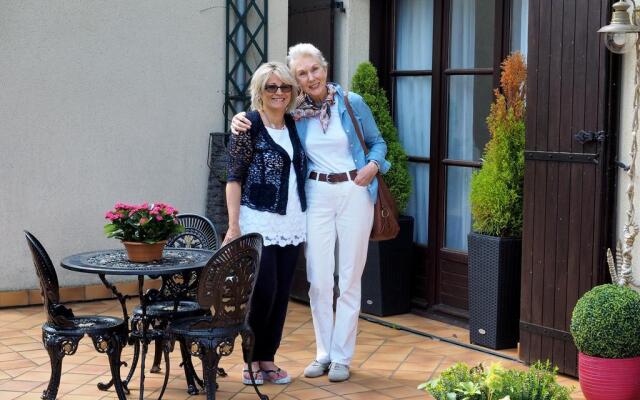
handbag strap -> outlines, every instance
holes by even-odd
[[[344,99],[345,105],[350,116],[353,125],[356,131],[360,142],[364,151],[364,154],[367,155],[369,151],[364,140],[364,138],[356,119],[352,108],[349,102],[348,97],[348,91],[345,91]]]

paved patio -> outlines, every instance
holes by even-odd
[[[285,335],[276,361],[282,368],[287,369],[294,379],[292,384],[283,386],[270,384],[262,385],[262,391],[277,400],[346,399],[352,400],[405,399],[430,399],[426,393],[416,390],[416,386],[458,361],[464,361],[470,364],[500,362],[506,367],[526,368],[521,364],[480,352],[367,321],[360,321],[357,350],[353,364],[351,381],[331,384],[326,377],[312,379],[302,378],[302,372],[307,363],[314,358],[314,337],[310,314],[307,306],[291,302],[285,328]],[[50,369],[48,357],[42,346],[40,328],[44,319],[43,306],[26,307],[0,310],[0,400],[38,399],[48,382]],[[90,340],[84,339],[75,355],[66,357],[63,362],[63,373],[58,398],[68,400],[117,399],[114,391],[102,392],[96,388],[96,383],[107,380],[108,365],[106,356],[95,352]],[[240,346],[238,342],[235,352],[220,363],[230,375],[218,380],[220,387],[216,398],[240,400],[257,398],[251,387],[246,387],[239,382],[242,366]],[[427,331],[438,336],[464,340],[465,330],[412,315],[404,315],[387,320],[417,330]],[[176,350],[172,355],[172,367],[169,383],[164,398],[168,400],[197,399],[205,396],[188,396],[182,371],[178,366],[180,353]],[[70,304],[76,314],[99,313],[121,315],[120,307],[115,300]],[[162,374],[146,374],[145,398],[157,398],[163,378]],[[561,383],[576,387],[574,399],[583,399],[576,381],[566,377],[560,377]],[[129,398],[137,399],[139,395],[137,388],[138,381],[134,377]],[[129,360],[133,351],[128,346],[123,353],[123,360]]]

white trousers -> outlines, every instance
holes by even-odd
[[[310,284],[309,294],[317,349],[316,359],[321,363],[334,362],[349,365],[354,354],[361,301],[361,278],[367,255],[368,241],[373,221],[373,205],[366,187],[359,186],[350,181],[334,184],[309,180],[307,182],[307,240],[305,250],[307,265],[307,277]],[[336,241],[339,247],[338,255],[339,290],[340,294],[337,300],[335,318],[333,312],[333,296]]]

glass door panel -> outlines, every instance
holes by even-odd
[[[483,149],[489,138],[489,134],[486,124],[486,120],[493,97],[492,91],[493,79],[491,75],[458,75],[449,77],[449,88],[447,158],[460,160],[479,161],[481,157]]]
[[[430,184],[431,128],[433,48],[434,28],[434,0],[396,0],[395,5],[395,46],[394,85],[394,115],[400,141],[409,158],[409,169],[413,183],[413,187],[406,213],[414,218],[414,240],[418,243],[426,246],[428,241],[429,194]]]
[[[450,67],[458,69],[481,68],[492,68],[494,51],[493,45],[495,25],[495,0],[451,0],[450,47]]]
[[[398,132],[400,141],[408,156],[419,157],[430,157],[430,132],[431,120],[430,116],[431,104],[431,84],[432,80],[431,76],[398,76],[396,80],[395,113]]]
[[[519,51],[526,57],[528,49],[528,16],[529,0],[512,0],[511,21],[511,45],[510,47],[511,51]]]
[[[400,0],[397,2],[396,23],[396,64],[395,68],[398,70],[432,70],[433,40],[433,0]],[[419,49],[415,44],[420,44]]]
[[[428,240],[428,221],[429,199],[429,176],[430,168],[429,164],[423,163],[417,163],[409,162],[409,168],[413,181],[413,189],[410,196],[407,208],[406,213],[414,217],[414,241],[419,244],[427,246]]]
[[[450,166],[447,169],[447,175],[446,206],[445,248],[467,252],[467,236],[470,231],[471,225],[471,218],[469,202],[470,180],[473,168]]]

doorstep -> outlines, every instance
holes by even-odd
[[[469,334],[468,328],[459,326],[411,313],[401,314],[392,316],[382,317],[361,313],[361,317],[370,321],[382,323],[386,325],[438,340],[444,341],[505,358],[514,361],[519,361],[518,352],[518,348],[495,350],[471,344]]]

